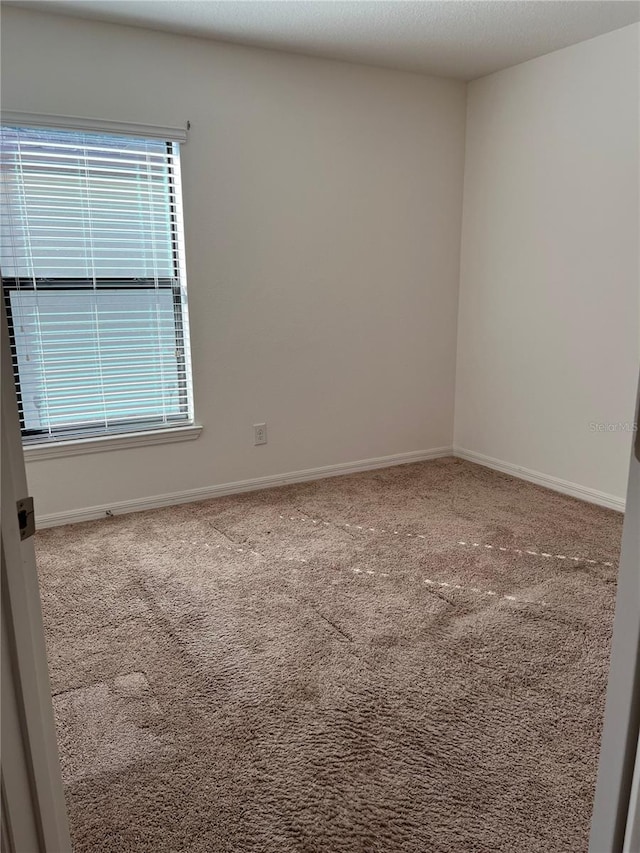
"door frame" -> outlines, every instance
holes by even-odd
[[[28,495],[5,307],[2,303],[1,334],[1,419],[0,432],[2,483],[1,547],[2,621],[2,747],[0,762],[2,782],[2,837],[8,851],[19,853],[71,853],[71,843],[58,752],[33,539],[21,539],[16,503]]]

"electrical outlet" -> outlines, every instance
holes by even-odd
[[[254,445],[263,445],[267,443],[267,427],[266,423],[262,423],[253,425],[254,435]]]

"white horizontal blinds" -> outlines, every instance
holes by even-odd
[[[170,180],[174,158],[163,141],[39,129],[2,128],[3,202],[3,218],[8,215],[9,235],[3,234],[1,258],[4,275],[24,277],[134,277],[173,276],[173,232],[170,211]]]
[[[0,262],[13,335],[13,354],[25,436],[33,439],[156,427],[191,420],[191,393],[179,199],[180,183],[178,146],[161,140],[36,128],[2,127],[2,180]]]

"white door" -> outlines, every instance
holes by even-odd
[[[21,539],[17,502],[28,496],[5,310],[2,304],[1,335],[2,372],[1,427],[2,514],[1,519],[2,624],[2,738],[0,764],[2,784],[2,849],[8,853],[72,853],[58,756],[33,543],[32,538]]]
[[[638,783],[633,784],[636,755],[640,755],[638,748],[640,719],[640,433],[636,431],[633,444],[626,505],[608,688],[597,785],[590,839],[590,853],[621,853],[624,844],[625,853],[640,853],[638,842],[639,826]],[[639,423],[640,389],[639,385],[635,424]],[[636,768],[636,779],[640,768]]]

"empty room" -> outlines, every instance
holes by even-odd
[[[638,651],[640,500],[638,493],[640,4],[633,2],[429,2],[8,0],[2,4],[2,333],[3,849],[17,853],[634,853],[640,849]]]

